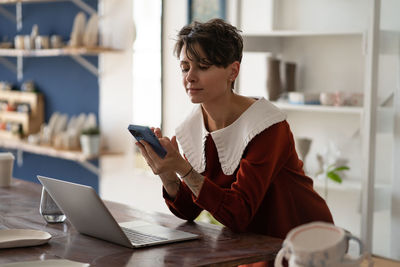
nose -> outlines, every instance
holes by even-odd
[[[185,78],[186,80],[186,82],[191,83],[195,82],[197,79],[197,77],[195,72],[192,67],[187,73]]]

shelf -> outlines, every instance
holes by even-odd
[[[259,52],[282,53],[282,48],[284,40],[287,38],[300,37],[298,38],[321,37],[359,37],[361,42],[365,40],[363,32],[359,31],[294,31],[272,31],[261,34],[243,34],[244,47],[244,51],[251,52]]]
[[[74,161],[78,163],[90,171],[98,175],[99,175],[100,171],[98,167],[90,162],[90,160],[98,159],[100,156],[118,154],[105,151],[102,151],[99,156],[88,156],[84,155],[81,151],[75,150],[64,150],[56,149],[52,147],[39,145],[30,144],[25,141],[20,140],[11,138],[1,138],[0,134],[0,147],[7,149],[17,150],[17,161],[18,165],[22,166],[22,156],[23,152],[26,152],[46,156],[58,158],[68,160]]]
[[[10,105],[15,107],[19,104],[25,104],[29,106],[30,112],[8,111],[4,110],[0,111],[0,120],[7,123],[7,122],[18,123],[22,126],[22,135],[28,135],[39,131],[42,124],[44,120],[44,99],[42,94],[40,93],[10,90],[11,91],[0,91],[0,100],[5,101]]]
[[[0,130],[0,139],[3,138],[8,140],[12,139],[13,140],[20,140],[20,139],[19,135],[15,134],[12,133],[12,132],[4,130]]]
[[[364,32],[358,31],[323,31],[319,32],[315,31],[316,32],[308,31],[292,31],[280,30],[282,31],[277,30],[279,31],[274,31],[268,32],[261,34],[244,34],[243,37],[246,38],[258,38],[279,37],[315,37],[322,36],[320,37],[327,36],[362,36]]]
[[[0,4],[9,4],[26,3],[30,3],[53,2],[61,2],[70,1],[68,0],[0,0]]]
[[[50,57],[65,56],[69,56],[86,69],[94,75],[98,77],[99,73],[98,68],[88,61],[82,56],[95,56],[104,53],[114,52],[118,52],[119,50],[103,47],[79,47],[75,48],[71,47],[64,47],[66,48],[54,49],[34,49],[30,50],[20,49],[0,49],[0,63],[5,65],[8,68],[17,74],[17,78],[20,82],[23,77],[23,57]],[[2,57],[17,57],[17,66],[13,63]]]
[[[90,55],[98,55],[102,53],[111,52],[117,52],[118,50],[102,47],[91,47],[93,48],[85,47],[77,47],[79,48],[65,47],[67,48],[53,49],[39,49],[35,50],[35,49],[31,50],[17,49],[0,49],[0,56],[13,57],[46,57],[59,56]]]
[[[361,115],[363,112],[363,108],[361,107],[345,106],[334,106],[312,105],[298,105],[286,103],[278,102],[271,102],[275,105],[281,109],[287,111],[295,111],[316,112],[334,113],[339,114],[352,114]]]
[[[329,179],[327,185],[329,189],[336,190],[358,190],[358,191],[362,189],[362,180],[358,179],[343,179],[342,183],[340,183],[340,184]],[[392,184],[388,183],[378,182],[373,187],[377,190],[390,190]],[[315,189],[316,188],[325,188],[325,180],[317,179],[313,179]]]
[[[28,118],[29,120],[29,115],[26,113],[14,111],[0,111],[0,118],[6,121],[13,121],[22,122],[27,120]]]
[[[342,195],[345,194],[357,194],[360,198],[362,191],[362,180],[358,179],[343,179],[343,182],[340,184],[330,180],[327,181],[327,185],[325,180],[313,179],[314,185],[314,189],[318,192],[323,196],[326,187],[328,191],[328,200],[330,195],[333,193],[337,193]],[[392,183],[382,183],[376,182],[374,185],[374,199],[375,199],[373,204],[375,212],[380,211],[386,210],[390,210],[391,204],[391,199]]]
[[[7,149],[12,149],[21,150],[25,152],[53,157],[65,159],[75,161],[79,161],[81,162],[91,160],[97,157],[88,157],[84,155],[81,151],[63,150],[59,150],[49,146],[43,146],[30,144],[25,141],[14,140],[4,139],[0,139],[0,146]]]
[[[43,114],[37,117],[31,116],[30,114],[21,112],[13,111],[0,111],[0,119],[4,122],[19,123],[22,127],[22,131],[21,135],[24,136],[28,135],[39,130],[42,123],[42,118]]]
[[[327,185],[330,190],[340,190],[338,191],[353,190],[359,191],[361,190],[362,182],[361,180],[351,179],[343,179],[342,183],[339,184],[339,183],[332,181],[328,179],[327,184]],[[313,179],[315,189],[324,189],[326,185],[326,181],[324,180],[317,179]]]

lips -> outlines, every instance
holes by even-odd
[[[192,94],[198,93],[199,92],[203,90],[204,89],[198,88],[187,88],[187,93]]]

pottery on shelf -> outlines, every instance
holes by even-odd
[[[92,134],[94,135],[88,134],[81,134],[80,137],[80,142],[82,150],[82,153],[86,156],[98,156],[100,151],[100,135],[98,134]]]
[[[70,119],[67,114],[61,114],[55,111],[51,116],[48,124],[43,124],[40,132],[37,136],[35,135],[30,135],[27,141],[33,144],[50,145],[58,149],[77,150],[81,149],[81,144],[80,139],[82,131],[89,129],[98,128],[97,123],[96,115],[93,113],[86,114],[82,113],[76,116],[72,116]],[[86,154],[92,156],[99,153],[97,152],[94,153]]]
[[[55,49],[60,48],[64,46],[62,36],[58,35],[52,35],[50,38],[50,42],[51,48]]]
[[[268,99],[271,101],[275,101],[279,98],[282,93],[282,88],[280,74],[280,60],[274,57],[268,57],[267,62],[267,87]]]
[[[86,22],[86,18],[84,13],[83,12],[79,12],[75,17],[69,43],[69,46],[74,47],[78,47],[83,45],[83,38],[85,30]]]
[[[82,152],[84,155],[89,156],[95,156],[99,155],[100,151],[100,146],[101,142],[100,135],[100,131],[96,123],[94,114],[89,114],[89,115],[86,120],[85,127],[82,131],[80,137],[80,141]]]
[[[296,63],[292,62],[286,62],[284,63],[284,67],[285,81],[284,79],[285,84],[284,87],[286,92],[292,92],[296,90]]]
[[[320,103],[323,105],[328,106],[332,106],[336,103],[335,102],[336,97],[334,93],[326,92],[321,92],[320,95]]]
[[[84,46],[89,47],[96,47],[98,44],[98,16],[95,14],[93,14],[90,18],[86,26],[83,38],[83,42]]]

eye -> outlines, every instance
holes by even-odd
[[[180,65],[180,66],[182,73],[185,73],[189,71],[190,69],[190,65],[185,62],[182,62]]]
[[[203,64],[199,65],[199,69],[201,70],[205,70],[209,69],[210,66],[208,65],[201,65]]]

